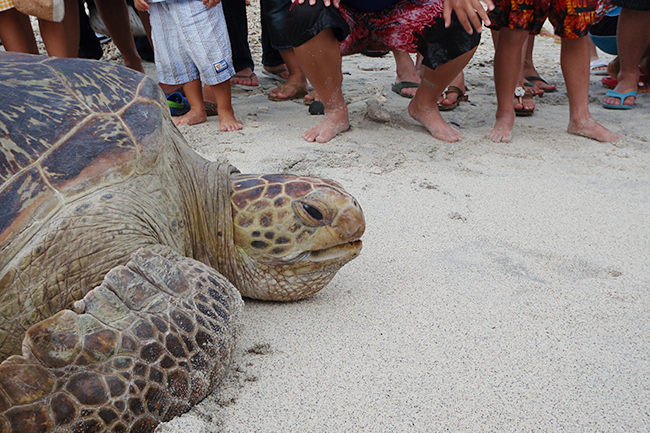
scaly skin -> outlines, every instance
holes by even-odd
[[[81,431],[86,433],[110,431],[152,432],[158,424],[184,412],[206,396],[225,375],[233,351],[243,303],[236,289],[211,267],[169,251],[166,258],[143,249],[136,252],[126,266],[119,266],[109,272],[100,286],[94,289],[75,305],[76,312],[65,310],[31,328],[25,339],[22,356],[12,356],[0,365],[0,431],[16,433]]]
[[[232,285],[245,297],[293,301],[322,289],[343,265],[359,254],[365,224],[359,204],[334,181],[290,175],[243,175],[227,163],[208,162],[191,149],[172,123],[166,101],[155,83],[142,75],[97,62],[0,54],[1,94],[10,106],[0,114],[0,361],[0,432],[95,431],[153,432],[157,424],[187,410],[219,382],[232,354],[241,302]],[[22,128],[8,128],[17,120]]]

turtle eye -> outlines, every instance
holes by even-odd
[[[332,213],[330,209],[324,204],[313,201],[295,201],[291,203],[296,216],[301,222],[307,226],[314,227],[326,225],[331,223]]]
[[[324,218],[322,212],[316,208],[307,204],[303,203],[302,202],[302,206],[305,211],[313,218],[318,221],[322,221]]]

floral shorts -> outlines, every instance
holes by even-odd
[[[450,27],[445,29],[443,15],[443,0],[401,0],[391,6],[376,12],[369,12],[353,9],[341,4],[339,9],[324,6],[322,0],[318,0],[317,5],[311,6],[306,2],[302,4],[294,3],[283,25],[283,32],[289,39],[294,47],[303,44],[327,28],[332,28],[340,44],[341,55],[348,55],[364,51],[379,51],[394,50],[412,53],[419,52],[424,56],[424,65],[432,69],[450,61],[476,47],[480,40],[480,33],[468,34],[454,15]]]
[[[547,17],[555,29],[555,34],[563,38],[577,38],[587,35],[590,27],[594,21],[599,0],[494,0],[495,8],[488,14],[492,23],[490,27],[494,29],[504,28],[525,30],[533,34],[539,33]]]

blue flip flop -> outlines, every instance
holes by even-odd
[[[179,92],[174,92],[166,96],[169,105],[172,116],[180,116],[186,113],[190,110],[190,105],[186,98]]]
[[[611,104],[603,102],[603,107],[609,109],[620,109],[625,110],[632,109],[635,105],[624,105],[623,103],[626,98],[631,96],[636,99],[637,95],[637,91],[631,91],[623,94],[614,90],[607,90],[605,97],[611,97],[616,98],[620,100],[620,104]]]

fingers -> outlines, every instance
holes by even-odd
[[[475,28],[478,33],[482,32],[482,24],[490,25],[490,21],[487,12],[479,0],[446,0],[443,4],[443,15],[445,27],[450,27],[452,12],[456,13],[459,22],[468,34],[473,34]],[[495,9],[492,0],[485,0],[485,4],[488,6],[488,10]]]

